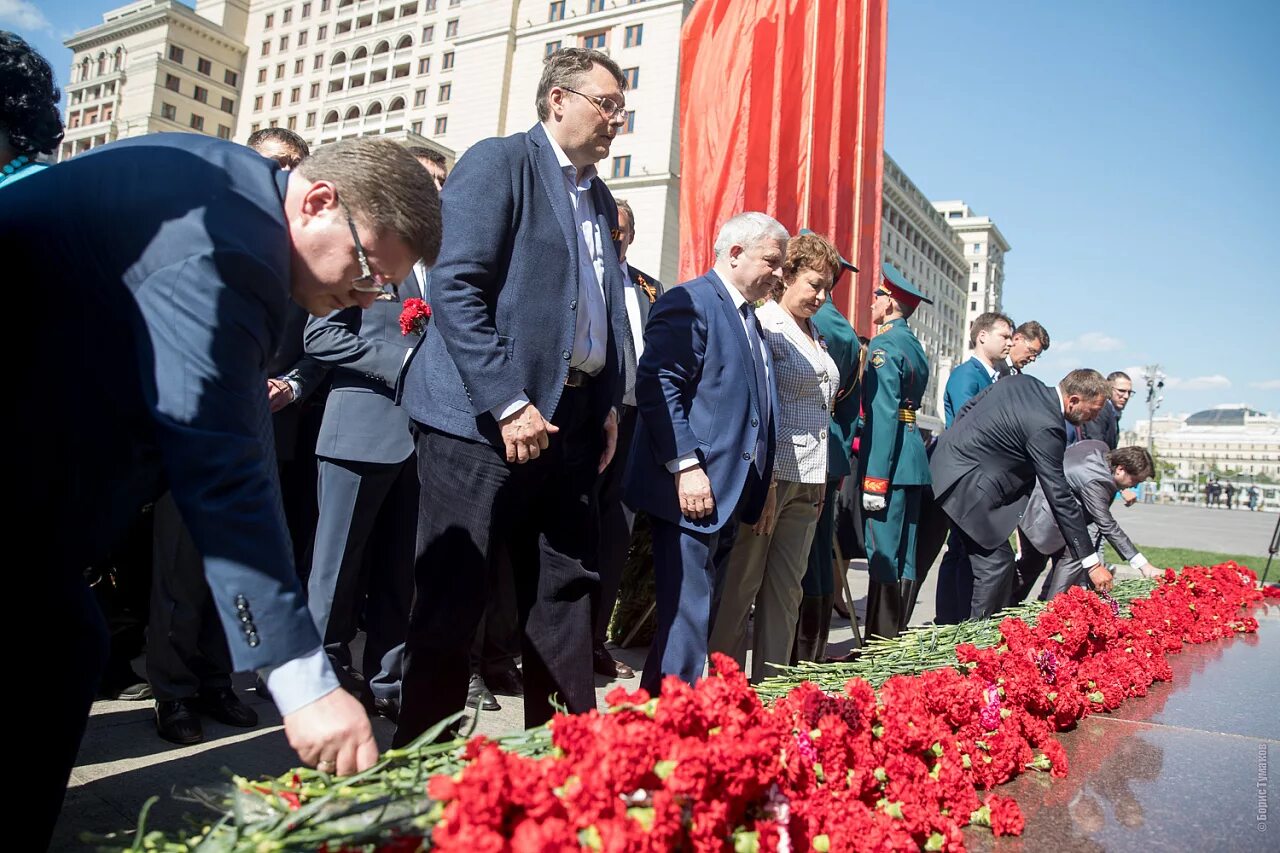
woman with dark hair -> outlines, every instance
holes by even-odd
[[[35,162],[37,155],[53,153],[63,136],[63,127],[57,106],[60,96],[50,64],[19,36],[12,32],[0,30],[0,188],[47,167]]]

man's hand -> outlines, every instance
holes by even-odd
[[[360,703],[343,689],[337,689],[285,716],[284,721],[285,732],[289,742],[305,765],[316,767],[322,772],[343,776],[359,772],[372,766],[377,761],[378,751],[367,715]]]
[[[293,402],[294,398],[293,389],[289,383],[281,379],[272,378],[267,380],[267,384],[270,412],[274,414]]]
[[[865,512],[877,512],[883,510],[886,506],[886,500],[885,496],[876,494],[864,493],[862,499],[862,505]]]
[[[616,410],[610,409],[603,426],[604,436],[604,447],[598,467],[598,473],[603,473],[612,460],[616,451],[618,435],[618,420]]]
[[[507,462],[521,464],[537,458],[543,450],[548,448],[550,435],[559,432],[559,428],[544,419],[533,404],[529,403],[498,423],[505,446]]]
[[[691,521],[709,516],[714,510],[715,504],[709,479],[699,465],[674,474],[676,488],[682,514]]]
[[[770,486],[760,517],[752,527],[756,535],[770,535],[775,527],[777,518],[777,488],[775,484]]]
[[[1102,592],[1110,592],[1113,582],[1113,578],[1111,573],[1104,565],[1100,564],[1089,569],[1089,579],[1095,590]]]
[[[1125,506],[1132,506],[1137,500],[1137,494],[1135,490],[1131,489],[1125,489],[1121,492],[1121,496],[1124,502]]]

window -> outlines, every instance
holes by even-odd
[[[430,73],[430,57],[424,57],[419,59],[417,73],[420,75],[424,75]]]
[[[269,13],[265,15],[264,25],[264,29],[271,29],[274,24],[274,13]]]
[[[320,25],[317,29],[317,41],[323,41],[327,39],[328,25]]]
[[[321,0],[320,12],[325,12],[329,11],[331,4],[331,0]]]
[[[285,63],[278,63],[275,68],[275,73],[274,80],[281,80],[285,75]]]
[[[282,100],[282,92],[278,91],[271,94],[271,106],[274,108],[281,106]]]
[[[563,0],[556,0],[549,4],[548,21],[552,22],[559,21],[564,19],[566,2]]]
[[[451,83],[445,83],[440,85],[438,95],[438,103],[448,103],[451,99]]]
[[[442,70],[451,70],[454,66],[454,51],[450,51],[442,54],[442,62],[441,66]]]
[[[434,135],[438,136],[447,133],[447,116],[437,116],[435,120],[434,129]]]
[[[204,127],[204,121],[203,117],[195,114],[192,114],[190,122],[190,127],[195,130],[199,131],[203,131]]]
[[[257,82],[260,84],[267,82],[268,70],[266,67],[263,67],[258,70],[257,78]]]
[[[562,42],[558,40],[545,43],[544,58],[549,57],[555,52],[561,49]]]
[[[169,60],[179,64],[183,64],[184,54],[184,50],[178,46],[170,45],[168,51],[168,56]]]
[[[982,251],[982,243],[974,243],[973,246],[973,252],[976,254]]]
[[[296,104],[300,102],[301,96],[301,87],[293,87],[290,92],[290,104]]]
[[[392,79],[400,79],[409,76],[410,72],[410,67],[409,63],[404,63],[394,67],[392,70]]]
[[[316,82],[311,84],[309,91],[309,99],[317,99],[320,95],[320,82]]]
[[[971,288],[972,292],[977,292],[978,290],[979,282],[975,280],[975,281],[972,282],[972,286]]]
[[[437,0],[425,0],[424,5],[424,12],[432,12],[436,10],[437,6]]]
[[[434,25],[430,25],[423,27],[421,40],[422,44],[428,44],[432,42],[434,38]]]
[[[604,10],[604,0],[589,0],[588,5],[588,13],[592,13],[602,11]]]
[[[259,95],[254,97],[254,111],[257,112],[261,111],[263,108],[263,96]]]
[[[411,132],[418,135],[422,134],[423,127],[423,123],[420,121],[415,121],[411,123]]]
[[[634,90],[638,88],[639,84],[639,67],[625,68],[623,72],[627,90]]]
[[[234,113],[234,99],[225,96],[221,98],[220,108],[223,112],[230,113]]]
[[[292,8],[286,8],[282,14],[282,24],[287,24],[291,23],[292,15]]]
[[[287,118],[286,125],[287,129],[291,131],[296,130],[297,123],[297,119],[296,115],[292,115]]]
[[[174,105],[167,103],[162,103],[160,113],[162,118],[172,121],[176,120],[176,108]]]
[[[305,121],[305,127],[309,129],[314,128],[316,121],[316,117],[317,115],[315,111],[307,113]]]
[[[449,4],[448,4],[450,8],[454,8],[459,6],[462,0],[449,0]]]
[[[309,2],[304,2],[301,7],[300,17],[303,19],[310,17],[312,4]]]
[[[636,24],[625,27],[625,47],[635,47],[642,45],[643,31],[643,24]]]
[[[165,74],[165,88],[175,92],[180,91],[180,81],[178,77],[172,74]]]
[[[630,175],[631,163],[631,155],[619,156],[613,158],[611,178],[615,178],[627,177]]]
[[[456,38],[458,34],[458,26],[459,20],[457,18],[446,21],[446,38]]]
[[[289,46],[289,35],[282,35],[279,40],[279,49],[282,51],[287,50]]]
[[[313,58],[313,70],[318,70],[323,67],[324,59],[323,54],[316,54]]]
[[[203,75],[210,76],[212,71],[212,64],[210,60],[203,58],[197,58],[197,71]]]
[[[414,106],[419,107],[424,105],[426,100],[427,90],[425,89],[420,89],[415,91],[414,96]]]
[[[605,48],[606,42],[606,31],[599,32],[585,35],[582,38],[582,48],[601,50]]]
[[[260,55],[264,56],[269,55],[270,51],[271,44],[270,40],[264,40],[261,44],[260,51]]]
[[[619,130],[618,133],[633,133],[635,128],[635,112],[632,111],[627,113],[627,120]]]
[[[974,271],[978,271],[979,269],[979,262],[975,261],[976,262],[972,262],[972,270]]]
[[[305,61],[302,57],[295,60],[293,71],[294,75],[300,75],[304,72],[305,66]]]
[[[231,129],[229,126],[218,124],[217,135],[219,139],[229,140],[231,137]]]
[[[304,30],[298,33],[297,44],[298,47],[302,47],[306,45],[308,40],[308,31]]]
[[[228,85],[234,87],[238,85],[238,73],[229,69],[224,72],[224,82]]]
[[[976,310],[977,308],[977,302],[973,300],[970,304],[970,310]]]

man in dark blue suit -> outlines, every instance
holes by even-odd
[[[443,192],[444,251],[427,284],[433,324],[405,374],[403,404],[416,424],[421,497],[414,598],[407,641],[401,712],[394,744],[399,746],[465,706],[470,672],[469,651],[488,596],[486,578],[501,545],[507,546],[523,628],[525,722],[532,727],[550,718],[553,693],[574,713],[596,707],[591,658],[591,604],[599,576],[583,565],[595,547],[590,497],[594,481],[613,455],[625,349],[631,346],[620,269],[610,232],[617,227],[616,204],[594,168],[608,153],[617,128],[627,120],[621,68],[599,51],[569,48],[548,56],[537,92],[539,123],[526,133],[480,141],[459,160]]]
[[[780,281],[789,235],[782,225],[763,213],[746,212],[723,224],[715,242],[716,264],[706,275],[668,291],[651,309],[636,374],[635,392],[639,419],[626,478],[625,499],[632,508],[651,515],[657,607],[657,627],[640,685],[657,696],[663,676],[675,674],[691,684],[703,674],[711,624],[723,582],[722,569],[739,523],[757,521],[771,483],[778,406],[769,355],[752,305]]]
[[[383,281],[403,278],[416,258],[437,252],[439,232],[434,188],[424,170],[395,143],[362,139],[322,148],[299,169],[287,173],[248,148],[206,137],[163,133],[103,146],[9,187],[0,196],[0,247],[10,276],[60,300],[55,310],[34,312],[13,330],[14,344],[42,367],[14,378],[16,406],[27,415],[17,423],[16,530],[43,531],[39,569],[22,574],[33,623],[18,635],[43,637],[42,663],[54,676],[43,685],[40,711],[24,721],[24,736],[41,747],[42,759],[34,764],[37,844],[51,833],[106,653],[105,627],[81,572],[104,554],[145,503],[155,500],[167,484],[204,559],[205,572],[237,668],[262,673],[284,717],[286,734],[302,760],[327,772],[350,773],[375,761],[377,750],[364,709],[337,685],[305,606],[294,570],[272,447],[265,369],[281,331],[290,297],[315,314],[372,301]]]

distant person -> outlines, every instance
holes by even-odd
[[[1229,481],[1224,485],[1223,490],[1225,495],[1226,507],[1230,511],[1233,507],[1233,502],[1236,489],[1232,483]]]
[[[1247,492],[1248,509],[1251,511],[1257,511],[1259,502],[1259,491],[1256,485],[1250,485]]]

